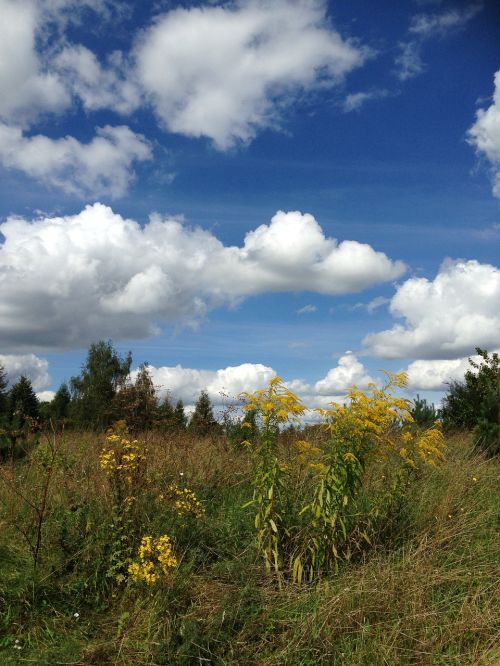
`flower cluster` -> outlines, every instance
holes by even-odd
[[[250,394],[245,392],[240,395],[246,402],[244,409],[247,412],[256,411],[260,416],[265,427],[281,424],[287,422],[298,422],[305,411],[305,407],[296,394],[286,387],[280,377],[276,376],[269,383],[267,389],[258,390]]]
[[[329,409],[319,410],[325,419],[335,441],[339,443],[370,443],[375,454],[382,455],[394,452],[407,463],[414,467],[417,457],[427,464],[434,465],[443,459],[444,439],[439,428],[435,426],[416,436],[410,431],[413,420],[410,409],[411,405],[409,400],[394,395],[395,390],[406,386],[407,378],[405,373],[388,373],[388,383],[382,388],[377,388],[375,384],[370,384],[366,392],[359,390],[354,386],[349,389],[347,404],[332,403]]]
[[[173,552],[171,542],[168,535],[163,535],[156,539],[150,536],[144,536],[141,541],[138,551],[138,561],[129,565],[128,570],[131,579],[135,582],[144,582],[148,585],[153,585],[162,579],[168,577],[172,570],[177,566],[178,562]]]
[[[320,474],[326,472],[326,466],[321,461],[322,452],[320,448],[304,440],[299,440],[294,443],[298,454],[296,459],[299,464],[312,472]]]
[[[193,491],[186,487],[182,489],[178,487],[175,483],[169,485],[166,495],[161,494],[159,497],[160,500],[167,500],[171,502],[178,516],[183,517],[187,515],[191,515],[200,520],[205,514],[205,510]]]
[[[107,436],[108,447],[102,450],[99,457],[101,469],[110,477],[125,484],[129,489],[137,484],[137,483],[143,475],[146,459],[145,453],[148,451],[141,448],[137,440],[131,440],[126,437],[126,433],[122,432],[118,433],[110,430]]]

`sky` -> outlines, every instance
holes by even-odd
[[[421,0],[247,0],[197,2],[105,0],[0,0],[0,361],[12,382],[25,373],[42,399],[49,399],[61,383],[78,374],[91,342],[110,338],[120,354],[132,350],[135,368],[147,361],[160,392],[191,405],[205,388],[215,403],[263,386],[277,373],[313,408],[341,398],[350,384],[365,387],[384,370],[408,372],[408,396],[420,395],[438,404],[449,381],[461,378],[476,347],[500,350],[500,6],[495,1]]]

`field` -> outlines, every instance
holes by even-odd
[[[247,503],[252,496],[252,456],[247,447],[238,447],[222,436],[201,439],[190,434],[171,436],[148,432],[137,438],[147,454],[146,484],[132,512],[118,514],[116,496],[102,460],[102,449],[108,445],[104,435],[70,432],[45,435],[25,459],[5,462],[1,469],[0,598],[0,660],[2,664],[232,664],[237,665],[498,664],[500,660],[499,527],[500,509],[499,482],[500,462],[475,456],[467,436],[448,438],[446,461],[437,467],[426,466],[408,480],[395,508],[365,546],[340,561],[337,569],[301,585],[288,578],[282,584],[266,572],[255,545],[254,508]],[[128,540],[139,516],[141,534],[171,534],[178,565],[156,585],[136,583],[122,574]],[[156,492],[174,483],[191,488],[204,511],[197,518],[166,510]],[[282,456],[293,455],[298,434],[280,435]],[[366,472],[364,493],[370,493],[382,469],[375,463]],[[322,433],[313,429],[310,435],[322,447]]]

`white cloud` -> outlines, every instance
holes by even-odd
[[[492,189],[495,196],[500,197],[500,69],[494,76],[495,89],[492,103],[486,110],[482,109],[478,110],[476,117],[476,121],[470,129],[468,133],[468,142],[475,147],[478,153],[485,156],[492,166],[493,174],[493,182]]]
[[[91,111],[109,108],[118,113],[128,114],[140,107],[141,95],[139,87],[130,79],[125,78],[124,73],[126,66],[123,56],[120,52],[114,52],[109,59],[106,67],[103,67],[94,54],[83,45],[65,47],[54,60],[54,65],[65,84],[76,96],[80,98],[85,109]]]
[[[61,111],[69,105],[70,99],[62,83],[57,76],[47,70],[35,48],[39,17],[35,3],[25,0],[0,0],[0,120],[22,123],[36,118],[40,113]]]
[[[173,367],[159,367],[149,366],[152,379],[160,395],[169,394],[174,400],[181,399],[187,404],[194,404],[202,390],[206,390],[212,402],[218,405],[225,403],[226,395],[231,399],[235,399],[244,391],[251,392],[265,387],[276,374],[272,368],[259,364],[244,363],[238,366],[228,367],[215,371],[187,368],[178,365]]]
[[[429,390],[444,391],[447,387],[447,383],[454,381],[462,381],[465,372],[470,368],[467,357],[458,359],[446,360],[418,360],[411,363],[408,367],[406,371],[408,375],[408,388],[411,390]]]
[[[79,215],[56,218],[41,218],[31,222],[14,216],[0,226],[5,241],[0,247],[0,342],[6,347],[36,348],[81,347],[98,338],[145,337],[155,332],[157,322],[198,322],[210,308],[235,303],[241,298],[267,292],[297,292],[310,291],[333,295],[355,292],[381,282],[393,280],[405,271],[404,264],[390,259],[370,246],[353,241],[338,242],[325,236],[316,220],[309,214],[277,212],[270,223],[247,233],[241,247],[225,246],[208,231],[183,225],[179,219],[153,216],[145,226],[123,218],[104,205],[87,206]]]
[[[482,3],[474,3],[463,9],[456,8],[450,9],[440,13],[428,14],[421,14],[414,16],[409,29],[410,33],[414,34],[424,39],[437,35],[445,35],[451,30],[459,29],[465,26],[475,15],[481,11],[482,7]]]
[[[390,310],[395,317],[404,318],[404,324],[396,324],[392,329],[368,335],[363,341],[366,348],[376,355],[388,358],[448,359],[470,354],[476,346],[491,349],[500,345],[500,269],[488,264],[482,264],[474,260],[446,260],[434,280],[413,277],[400,285],[391,301]]]
[[[3,366],[6,372],[10,387],[17,382],[22,374],[30,380],[35,391],[41,391],[47,388],[51,382],[48,370],[48,361],[40,358],[32,354],[24,354],[20,355],[0,355],[0,366]]]
[[[437,13],[424,13],[413,16],[410,23],[409,32],[411,36],[410,40],[399,42],[399,53],[395,59],[396,70],[395,74],[402,82],[415,77],[422,73],[425,69],[421,54],[422,46],[427,40],[438,37],[446,37],[450,32],[462,29],[482,8],[482,3],[474,3],[463,9],[454,8]]]
[[[244,363],[238,366],[232,366],[217,370],[203,370],[183,367],[179,365],[171,367],[149,367],[153,381],[161,397],[167,394],[174,400],[181,399],[188,405],[193,405],[202,390],[206,390],[213,404],[219,406],[225,404],[227,400],[236,400],[242,392],[252,392],[266,387],[270,379],[278,374],[273,368],[259,364]],[[369,382],[373,381],[355,355],[349,351],[339,359],[338,366],[329,370],[326,376],[313,384],[309,384],[299,379],[293,379],[285,382],[290,389],[297,393],[307,407],[312,408],[319,406],[324,407],[333,401],[343,401],[348,388],[356,383],[360,388],[366,388]]]
[[[45,390],[36,393],[36,396],[40,402],[51,402],[55,396],[56,392],[49,390]]]
[[[359,111],[368,101],[385,98],[390,94],[388,90],[382,89],[374,89],[376,90],[364,91],[348,94],[344,101],[343,106],[344,113],[345,112]]]
[[[137,76],[149,96],[159,120],[167,130],[195,137],[209,137],[219,149],[226,149],[238,142],[249,142],[261,128],[279,125],[282,109],[298,94],[337,84],[349,72],[362,64],[369,54],[368,50],[342,38],[326,21],[327,3],[323,0],[240,0],[231,5],[173,10],[158,17],[153,26],[144,31],[136,46]]]
[[[390,299],[382,296],[378,296],[373,299],[367,303],[356,303],[353,307],[353,309],[365,309],[370,315],[376,310],[381,307],[389,303],[390,303]]]
[[[52,139],[42,135],[26,137],[20,128],[0,124],[0,161],[6,168],[14,168],[50,186],[59,188],[68,193],[83,196],[105,196],[118,197],[124,194],[134,176],[132,166],[133,162],[151,159],[152,153],[150,145],[142,135],[135,133],[126,126],[108,126],[97,128],[95,137],[88,143],[82,143],[70,136],[59,139]]]
[[[355,384],[360,388],[366,388],[368,384],[374,381],[367,373],[363,365],[352,352],[347,352],[339,360],[337,367],[330,369],[325,377],[314,385],[314,392],[323,396],[328,396],[343,394],[347,388]]]
[[[396,75],[402,82],[415,77],[422,73],[425,68],[421,55],[421,46],[420,42],[414,41],[402,42],[399,45],[400,54],[395,58],[396,71]]]
[[[296,311],[296,314],[302,315],[303,314],[308,314],[317,312],[317,307],[314,305],[308,304],[301,308]]]

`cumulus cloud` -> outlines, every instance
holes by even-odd
[[[493,174],[493,181],[492,186],[494,195],[500,198],[500,70],[494,75],[494,81],[495,87],[492,104],[486,109],[482,109],[478,110],[475,123],[470,129],[468,133],[468,142],[475,147],[478,154],[485,156],[491,165]]]
[[[209,137],[219,149],[226,149],[238,142],[249,142],[259,129],[279,125],[282,108],[297,94],[336,84],[349,72],[362,64],[370,51],[343,37],[326,22],[327,3],[323,0],[240,0],[231,5],[177,9],[159,16],[151,27],[144,31],[135,48],[138,79],[147,93],[159,120],[167,130],[195,137]]]
[[[54,66],[72,93],[80,99],[85,109],[89,111],[111,108],[116,112],[123,114],[128,114],[140,107],[141,97],[140,89],[133,80],[125,77],[124,72],[126,65],[123,54],[115,51],[108,60],[107,66],[102,66],[95,55],[87,48],[81,45],[65,47],[54,60]]]
[[[31,382],[35,391],[41,391],[47,388],[51,382],[50,376],[48,370],[49,367],[47,359],[42,359],[32,354],[22,354],[20,355],[0,355],[0,365],[5,369],[10,386],[16,383],[22,375],[28,378]]]
[[[500,345],[500,268],[473,260],[446,260],[433,280],[414,277],[400,285],[391,301],[390,310],[395,317],[404,319],[404,324],[396,324],[392,329],[368,335],[363,341],[366,348],[376,355],[389,358],[451,359],[469,354],[478,346],[491,349]]]
[[[68,106],[70,99],[64,86],[58,76],[48,71],[36,50],[35,44],[39,22],[39,13],[35,3],[25,0],[0,0],[0,14],[2,18],[0,25],[0,120],[21,123],[35,119],[40,113],[61,111]]]
[[[418,360],[411,363],[408,367],[406,371],[408,375],[408,389],[413,390],[429,390],[442,391],[446,390],[448,383],[462,380],[466,371],[470,368],[467,357],[458,359],[444,360]]]
[[[106,205],[88,206],[78,215],[29,221],[11,216],[0,227],[5,240],[0,250],[0,342],[6,347],[81,347],[100,337],[122,338],[150,336],[162,322],[196,323],[210,308],[235,303],[244,297],[269,292],[299,292],[310,291],[333,295],[355,292],[381,282],[393,280],[404,272],[405,265],[362,243],[327,238],[312,214],[278,212],[271,221],[246,234],[242,247],[226,246],[209,231],[184,225],[179,219],[153,215],[145,226],[116,214]]]
[[[193,405],[202,390],[206,390],[214,405],[223,406],[228,400],[234,402],[242,392],[252,392],[266,387],[270,379],[278,374],[273,368],[260,364],[243,363],[237,366],[232,366],[217,370],[205,370],[185,368],[180,365],[169,367],[149,367],[153,381],[161,396],[168,395],[174,400],[181,399],[188,405]],[[352,352],[348,352],[340,358],[337,366],[329,370],[326,376],[313,384],[309,384],[297,378],[286,382],[287,386],[299,395],[307,407],[326,406],[331,402],[344,400],[347,389],[354,384],[364,388],[373,381],[362,364]]]
[[[179,365],[172,367],[159,367],[149,366],[152,379],[161,396],[170,395],[174,400],[181,399],[187,404],[194,404],[201,391],[206,390],[212,402],[217,405],[223,404],[227,398],[234,400],[244,391],[251,392],[265,387],[276,374],[272,368],[259,364],[244,363],[237,366],[230,366],[216,371],[188,368]]]
[[[339,360],[337,367],[330,369],[325,377],[314,384],[314,393],[323,396],[335,396],[344,393],[346,389],[354,384],[363,389],[375,380],[371,377],[367,372],[363,365],[352,352],[347,352]]]
[[[32,177],[50,186],[59,188],[68,193],[83,196],[105,196],[118,197],[123,195],[134,176],[132,166],[134,162],[151,159],[152,151],[149,142],[141,135],[135,133],[126,126],[107,126],[97,128],[95,137],[88,143],[82,143],[70,135],[60,139],[52,139],[42,135],[25,136],[20,128],[0,124],[0,161],[5,167],[20,170]]]

